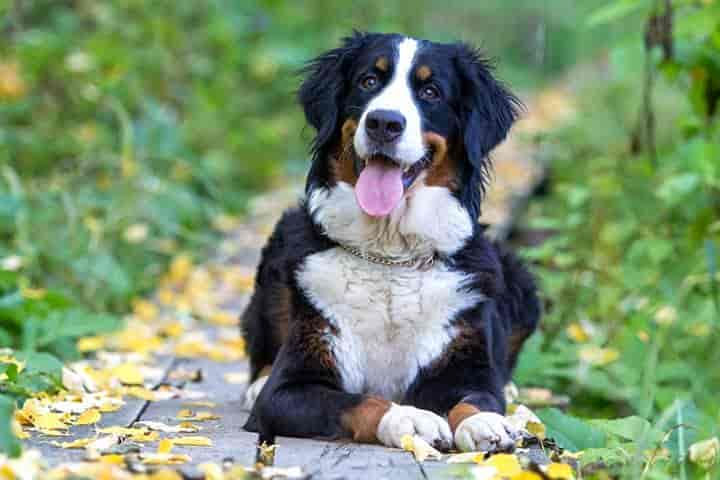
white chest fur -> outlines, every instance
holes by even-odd
[[[331,335],[329,340],[346,390],[355,393],[371,393],[390,399],[399,400],[420,369],[430,363],[443,352],[454,335],[453,328],[450,323],[456,314],[482,300],[482,295],[468,291],[464,287],[469,278],[461,273],[449,270],[445,265],[438,263],[426,271],[408,268],[377,265],[354,256],[338,247],[308,257],[298,275],[299,284],[317,309],[337,328],[337,335]]]

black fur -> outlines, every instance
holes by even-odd
[[[454,61],[462,83],[459,117],[467,163],[463,164],[465,181],[460,194],[461,200],[472,215],[479,216],[481,199],[490,176],[489,153],[505,139],[511,127],[518,117],[522,104],[518,98],[511,93],[493,77],[491,64],[480,51],[466,44],[460,43],[454,46],[456,53]]]

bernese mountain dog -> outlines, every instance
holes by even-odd
[[[404,434],[414,434],[441,449],[497,451],[511,449],[520,434],[505,418],[504,385],[509,382],[520,348],[539,323],[540,310],[534,280],[517,258],[486,238],[477,220],[484,188],[488,180],[490,151],[505,138],[521,107],[520,101],[492,76],[490,66],[477,49],[463,43],[444,44],[394,34],[354,33],[338,47],[309,62],[298,96],[309,124],[316,130],[305,194],[299,206],[283,214],[262,253],[253,296],[242,319],[250,360],[252,383],[245,396],[252,409],[245,428],[260,433],[260,440],[272,441],[276,435],[348,439],[399,447]]]

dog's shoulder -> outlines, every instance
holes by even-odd
[[[286,210],[276,224],[273,231],[264,248],[261,255],[261,261],[258,273],[260,277],[271,275],[275,277],[281,276],[291,280],[288,275],[296,270],[306,257],[313,254],[327,249],[332,246],[332,242],[319,231],[318,227],[314,224],[303,199],[297,206]]]
[[[501,258],[501,251],[497,244],[491,241],[484,232],[485,228],[481,225],[476,225],[473,235],[467,240],[463,247],[453,254],[448,260],[453,269],[466,273],[473,279],[468,286],[479,291],[489,298],[497,298],[505,290],[504,273]]]

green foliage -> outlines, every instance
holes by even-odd
[[[119,319],[109,314],[93,314],[82,308],[65,295],[54,291],[32,290],[17,286],[23,281],[16,272],[0,272],[0,347],[14,347],[26,352],[46,351],[67,358],[72,357],[75,352],[74,340],[78,337],[113,330],[119,325]],[[42,357],[38,357],[33,363],[39,362]]]
[[[538,417],[542,420],[547,430],[547,436],[554,439],[560,447],[575,452],[593,448],[600,448],[605,446],[607,442],[605,433],[601,430],[588,423],[574,417],[567,415],[556,409],[546,409],[537,412]]]
[[[667,43],[639,35],[648,17],[652,23],[666,13],[663,2],[622,0],[609,3],[589,17],[591,26],[633,18],[632,34],[611,49],[605,82],[588,85],[578,93],[577,116],[572,122],[542,139],[551,171],[552,191],[543,201],[534,203],[527,215],[530,226],[548,232],[549,238],[542,245],[526,249],[525,255],[536,263],[544,293],[551,302],[541,336],[530,344],[517,370],[521,381],[550,387],[571,394],[571,410],[582,417],[611,417],[631,413],[639,415],[618,420],[591,420],[582,428],[558,412],[542,417],[569,449],[579,448],[568,431],[583,439],[591,438],[588,427],[603,431],[608,444],[586,450],[581,461],[585,464],[600,460],[621,465],[622,478],[704,478],[705,472],[687,462],[688,447],[696,441],[718,435],[716,394],[720,389],[720,376],[713,366],[720,362],[720,303],[718,297],[717,249],[720,242],[720,129],[717,80],[720,76],[720,6],[715,2],[673,2],[672,48],[666,53]],[[655,153],[646,139],[637,143],[638,121],[646,121],[642,100],[649,96],[655,121]],[[643,78],[643,64],[656,80],[651,92]],[[652,452],[660,446],[670,453]]]
[[[8,397],[0,395],[0,451],[12,457],[18,456],[21,451],[21,446],[20,442],[14,434],[12,430],[11,422],[13,417],[13,413],[15,408],[15,403]]]

